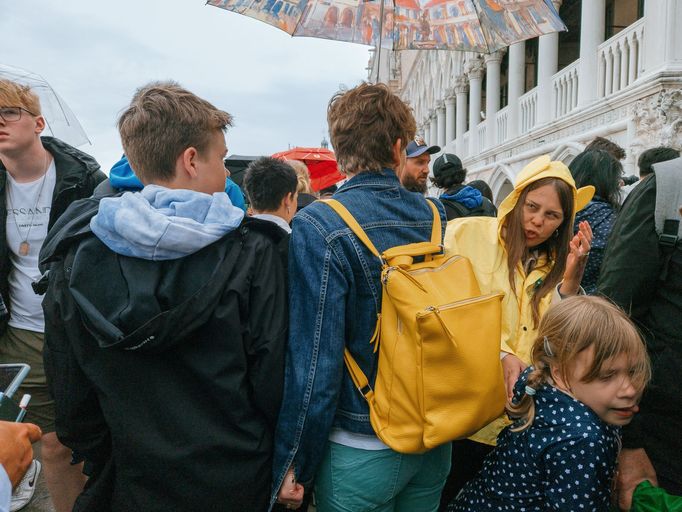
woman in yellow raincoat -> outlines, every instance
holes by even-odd
[[[530,363],[530,353],[540,319],[553,300],[579,293],[581,281],[590,247],[592,235],[588,222],[581,223],[578,233],[573,235],[574,213],[582,208],[592,199],[594,187],[584,187],[578,190],[568,168],[561,162],[551,162],[549,156],[543,156],[528,164],[517,176],[515,188],[500,205],[497,217],[473,217],[456,219],[448,223],[445,238],[446,252],[467,257],[471,262],[482,293],[505,292],[502,307],[501,356],[508,397],[521,371]],[[462,486],[478,472],[487,453],[492,450],[498,434],[509,422],[502,416],[466,440],[453,442],[452,470],[440,502],[445,505],[454,497]]]

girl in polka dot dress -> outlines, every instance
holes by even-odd
[[[490,511],[609,511],[610,491],[620,445],[619,427],[629,423],[638,410],[637,404],[651,373],[645,347],[634,325],[617,307],[598,297],[579,296],[566,299],[552,307],[540,322],[538,336],[533,345],[532,365],[523,372],[515,386],[513,397],[507,408],[509,416],[516,422],[499,434],[496,448],[486,459],[483,468],[476,478],[468,483],[448,508],[449,512]]]

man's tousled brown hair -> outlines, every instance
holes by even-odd
[[[40,100],[36,93],[28,86],[24,85],[5,79],[0,79],[0,107],[20,107],[37,116],[41,114]]]
[[[206,151],[216,130],[225,130],[232,125],[232,116],[173,82],[153,82],[137,90],[129,106],[120,116],[118,126],[125,154],[138,177],[145,183],[157,180],[169,181],[174,178],[177,158],[189,147],[195,147],[199,153]]]
[[[331,141],[340,170],[348,175],[363,171],[379,171],[383,168],[393,168],[395,164],[392,149],[393,144],[400,138],[403,150],[415,136],[416,124],[410,108],[384,84],[373,84],[363,83],[353,89],[339,92],[332,97],[328,106],[327,116]]]

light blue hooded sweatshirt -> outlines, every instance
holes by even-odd
[[[156,261],[177,259],[196,252],[220,239],[225,235],[239,226],[244,216],[244,211],[234,206],[224,192],[209,194],[183,189],[170,189],[156,185],[148,185],[138,192],[127,192],[120,196],[101,199],[98,213],[91,219],[90,226],[93,232],[105,245],[118,254]]]

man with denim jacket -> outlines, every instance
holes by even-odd
[[[294,220],[289,259],[290,329],[287,353],[284,397],[276,431],[272,498],[292,509],[299,505],[304,493],[312,492],[313,479],[318,510],[392,510],[437,511],[442,486],[450,466],[450,444],[444,445],[423,454],[407,455],[394,452],[377,438],[370,424],[368,406],[344,367],[343,350],[347,347],[373,385],[376,376],[378,357],[370,343],[381,306],[380,262],[355,236],[340,217],[328,205],[318,202],[299,212]],[[405,147],[414,138],[415,122],[409,108],[383,84],[363,84],[353,89],[333,96],[328,109],[329,128],[338,163],[349,179],[334,195],[352,214],[380,252],[395,246],[429,240],[433,219],[431,209],[423,195],[402,188],[397,176],[405,162]],[[441,204],[436,201],[444,226],[445,214]]]

